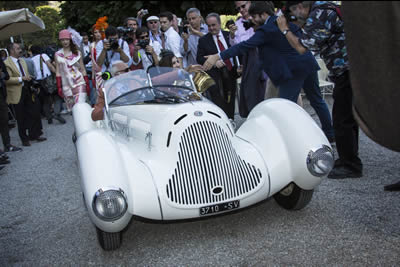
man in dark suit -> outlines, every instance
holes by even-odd
[[[206,70],[210,69],[220,59],[225,60],[245,53],[256,46],[259,50],[259,55],[262,63],[262,67],[275,86],[279,87],[280,97],[296,102],[301,88],[311,88],[316,85],[315,80],[319,66],[311,52],[301,55],[294,49],[290,45],[286,39],[285,34],[280,31],[276,23],[277,18],[274,14],[269,4],[263,1],[252,2],[249,10],[250,18],[258,27],[255,33],[251,38],[232,47],[218,54],[211,55],[203,65]],[[295,33],[299,28],[293,24],[290,24],[290,30]]]
[[[213,68],[207,71],[210,76],[216,81],[216,86],[212,87],[208,90],[211,100],[225,112],[229,118],[234,119],[235,99],[236,91],[237,87],[236,80],[238,78],[235,63],[231,58],[224,61],[220,60],[216,63],[218,68]],[[202,65],[206,60],[206,56],[212,55],[225,50],[229,48],[229,32],[225,31],[221,31],[221,21],[219,15],[215,13],[210,13],[206,18],[206,23],[208,27],[209,33],[208,33],[199,39],[197,57],[197,62]]]
[[[32,78],[29,73],[27,65],[24,59],[21,58],[21,54],[22,50],[19,44],[15,43],[10,43],[7,48],[10,55],[4,62],[10,77],[6,82],[7,90],[7,103],[13,105],[16,115],[18,130],[23,146],[30,146],[30,140],[35,140],[39,142],[47,140],[42,136],[42,126],[40,112],[37,108],[37,103],[38,99],[37,94],[32,93],[31,90],[30,85]]]
[[[7,92],[5,80],[9,80],[10,76],[9,75],[2,59],[0,57],[0,134],[1,134],[5,152],[16,151],[21,151],[22,149],[18,147],[11,145],[10,140],[8,121],[9,120],[8,113],[8,108],[6,100],[7,96]],[[3,160],[4,156],[3,152],[0,149],[0,165]]]

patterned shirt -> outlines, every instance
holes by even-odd
[[[325,1],[316,1],[311,8],[310,13],[305,25],[304,25],[302,34],[299,40],[304,47],[319,54],[324,61],[330,73],[329,74],[330,77],[337,77],[341,75],[349,69],[348,57],[345,42],[345,34],[343,28],[343,22],[342,20],[336,11],[333,5]]]

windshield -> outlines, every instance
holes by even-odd
[[[113,78],[106,82],[105,89],[107,96],[107,101],[110,106],[117,105],[150,104],[165,104],[182,103],[190,101],[201,100],[201,96],[196,91],[192,84],[190,74],[181,69],[177,69],[164,67],[155,67],[149,69],[147,74],[144,70],[138,70],[126,73]],[[148,74],[152,82],[148,81]]]

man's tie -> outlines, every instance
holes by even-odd
[[[221,53],[222,52],[225,50],[225,49],[222,43],[219,38],[219,35],[215,36],[217,37],[217,42]],[[232,68],[232,64],[230,60],[231,59],[228,59],[224,61],[225,64],[229,71],[231,71],[233,67]]]
[[[25,75],[24,70],[20,62],[20,59],[18,59],[17,62],[21,71],[22,77],[26,76]]]
[[[163,33],[165,32],[161,33],[162,47],[164,50],[165,48],[165,41],[166,43],[165,33]]]

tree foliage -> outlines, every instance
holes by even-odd
[[[25,43],[29,44],[33,44],[41,46],[47,45],[52,43],[56,43],[58,39],[58,32],[65,27],[64,22],[58,11],[54,8],[50,6],[44,5],[46,6],[41,6],[37,7],[35,15],[42,19],[46,27],[45,31],[41,31],[29,34],[24,34],[24,39]]]
[[[0,11],[17,10],[15,9],[27,8],[33,13],[35,13],[38,6],[47,5],[48,1],[1,1],[0,4]]]
[[[140,9],[148,9],[150,15],[157,15],[163,11],[171,11],[179,17],[185,17],[185,13],[188,8],[197,7],[201,12],[204,17],[211,12],[216,12],[222,14],[227,14],[234,15],[236,12],[232,1],[175,1],[168,0],[164,1],[137,1],[133,2],[119,1],[94,2],[90,1],[66,1],[61,4],[61,14],[65,19],[67,27],[68,25],[80,32],[83,31],[89,31],[99,17],[108,16],[108,24],[115,26],[121,26],[126,17],[136,17],[137,13]]]

